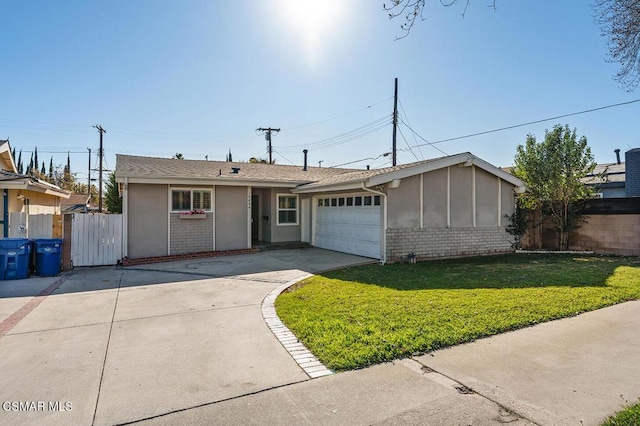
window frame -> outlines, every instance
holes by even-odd
[[[201,210],[205,212],[213,212],[213,190],[210,188],[202,188],[180,187],[170,187],[170,193],[171,213],[181,213],[188,212],[196,210]],[[173,199],[173,195],[174,191],[178,192],[189,192],[190,202],[190,209],[174,209]],[[202,208],[194,208],[194,192],[207,193],[208,191],[209,195],[210,205],[208,209]]]
[[[280,193],[276,195],[276,219],[277,217],[276,226],[298,226],[300,219],[300,202],[298,194],[292,194]],[[295,223],[289,222],[280,222],[280,211],[295,211],[295,216],[296,218]],[[294,198],[296,203],[296,208],[280,208],[280,199],[283,197],[290,198]]]

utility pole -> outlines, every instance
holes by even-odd
[[[86,148],[88,149],[88,177],[87,190],[89,199],[89,203],[90,203],[91,193],[91,150],[90,148]]]
[[[107,131],[100,125],[94,125],[93,127],[97,129],[100,134],[99,157],[99,185],[98,192],[99,198],[98,209],[99,213],[102,213],[103,199],[102,187],[103,181],[103,135]]]
[[[272,141],[271,136],[272,132],[280,132],[281,128],[272,128],[268,127],[270,128],[259,128],[255,130],[258,132],[265,132],[265,137],[268,143],[269,164],[273,164],[272,157]]]
[[[398,78],[395,78],[394,91],[394,100],[393,123],[392,148],[392,166],[397,166],[397,152],[396,137],[398,118],[398,112],[397,108],[398,100]]]

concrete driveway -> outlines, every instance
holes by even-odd
[[[0,424],[119,424],[308,380],[309,378],[270,331],[262,317],[261,302],[275,287],[313,272],[371,261],[363,258],[316,249],[276,251],[254,254],[183,261],[120,269],[111,267],[77,269],[64,277],[61,286],[58,278],[33,278],[25,280],[0,282],[0,340],[0,402],[6,405],[0,411]]]

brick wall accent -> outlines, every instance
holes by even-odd
[[[219,251],[213,251],[193,253],[181,254],[177,255],[161,256],[141,258],[132,259],[126,258],[123,259],[123,266],[131,266],[156,263],[190,259],[197,259],[213,257],[247,254],[256,253],[260,253],[259,249],[254,247],[250,249]]]
[[[212,213],[206,213],[206,218],[202,219],[181,219],[179,213],[170,213],[170,255],[177,255],[198,252],[208,252],[213,250],[213,230],[214,222]]]
[[[405,256],[410,253],[415,253],[417,261],[431,259],[486,255],[510,252],[513,238],[503,227],[491,227],[487,228],[411,228],[387,229],[387,262],[397,262],[401,256]]]
[[[570,234],[569,245],[569,250],[588,250],[603,254],[630,255],[640,255],[640,214],[621,214],[619,215],[589,215],[588,222],[584,224],[577,230]]]

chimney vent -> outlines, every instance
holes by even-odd
[[[306,149],[303,150],[304,158],[304,164],[303,171],[307,171],[307,158],[308,150]]]
[[[614,151],[616,155],[616,160],[617,164],[621,164],[620,157],[620,149],[615,149]]]
[[[240,170],[240,168],[238,167],[233,167],[231,168],[232,170],[232,174],[238,174]]]

